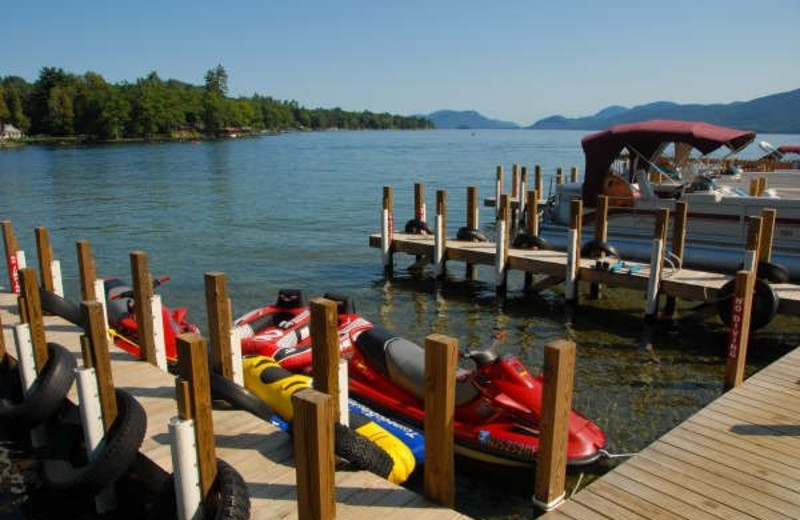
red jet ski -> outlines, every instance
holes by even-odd
[[[499,356],[494,352],[494,345],[488,349],[462,353],[476,365],[472,370],[460,369],[457,376],[456,389],[455,430],[456,451],[468,457],[508,466],[534,466],[539,446],[539,426],[543,384],[542,375],[533,377],[514,354]],[[338,323],[341,354],[348,360],[350,396],[387,415],[420,428],[424,421],[424,351],[422,347],[383,328],[377,327],[357,314],[351,297],[328,293],[325,297],[338,302]],[[575,411],[571,411],[569,422],[567,464],[574,467],[594,463],[603,455],[606,442],[605,435],[599,427]],[[275,342],[270,355],[286,368],[295,371],[311,371],[311,338],[307,336],[311,318],[295,308],[291,327],[287,331],[306,328],[305,337],[285,341],[291,346],[281,347]],[[271,325],[272,330],[280,329],[280,325]],[[297,332],[287,332],[286,337]]]
[[[138,326],[134,312],[134,289],[118,278],[104,278],[104,286],[109,324],[113,331],[114,342],[120,348],[136,356],[141,356],[139,343]],[[177,359],[176,337],[181,334],[187,332],[199,333],[199,328],[194,324],[187,321],[187,308],[177,308],[173,310],[162,304],[162,314],[166,357],[168,363],[175,363]],[[155,287],[168,281],[170,277],[164,277],[153,282]]]

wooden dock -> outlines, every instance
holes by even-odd
[[[246,481],[251,496],[251,519],[292,519],[298,517],[295,467],[290,436],[246,412],[227,409],[215,409],[212,414],[217,456],[232,465]],[[112,346],[111,358],[114,384],[118,388],[126,390],[138,400],[146,410],[148,420],[146,436],[139,452],[167,474],[172,472],[168,420],[178,414],[175,396],[175,377]],[[338,518],[367,519],[404,519],[409,517],[436,520],[469,518],[455,511],[438,506],[415,492],[389,482],[369,472],[340,470],[335,475]],[[45,317],[47,340],[63,345],[78,358],[78,365],[82,367],[79,338],[82,331],[57,317]],[[16,296],[3,289],[0,293],[0,314],[7,346],[13,345],[12,326],[18,322]],[[74,386],[70,397],[75,400],[76,393]]]
[[[548,520],[625,519],[767,519],[784,520],[800,518],[800,347],[728,392],[626,462],[582,490],[557,509],[541,517]]]
[[[706,302],[714,302],[719,289],[734,277],[728,275],[682,268],[672,273],[668,268],[663,271],[660,287],[661,294],[687,300]],[[564,279],[567,263],[567,254],[559,251],[516,249],[512,248],[508,250],[507,269]],[[650,266],[646,263],[629,262],[628,265],[638,265],[638,271],[630,275],[625,269],[615,272],[595,269],[595,260],[581,259],[577,274],[578,282],[599,283],[611,287],[621,287],[646,291],[650,275]],[[461,261],[469,264],[495,266],[496,244],[489,242],[469,242],[447,238],[444,254],[445,261]],[[395,232],[391,244],[391,252],[424,256],[432,260],[435,253],[435,236]],[[780,300],[779,313],[800,316],[800,286],[792,284],[771,284]],[[371,234],[369,238],[369,247],[381,248],[381,234]]]

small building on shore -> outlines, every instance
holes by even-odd
[[[22,138],[22,131],[10,124],[2,124],[0,127],[0,139],[18,139]]]

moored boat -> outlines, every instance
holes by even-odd
[[[638,260],[649,255],[655,213],[662,208],[674,210],[676,201],[686,201],[688,209],[688,222],[685,251],[682,266],[734,272],[742,262],[747,230],[747,217],[761,215],[765,208],[775,208],[777,217],[773,245],[773,261],[787,267],[791,280],[800,280],[800,197],[781,197],[773,191],[756,196],[731,186],[722,168],[704,163],[705,156],[722,148],[733,155],[748,145],[756,138],[754,132],[689,121],[654,120],[638,123],[622,124],[584,137],[582,141],[586,161],[584,182],[559,184],[543,215],[542,236],[555,245],[564,234],[569,221],[570,200],[580,197],[584,204],[584,236],[590,236],[598,195],[608,196],[608,241],[616,246],[622,256]],[[670,146],[675,154],[669,161],[665,153]],[[800,189],[800,176],[793,181]],[[696,150],[701,157],[691,157]]]

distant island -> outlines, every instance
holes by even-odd
[[[601,130],[616,124],[655,119],[671,119],[704,121],[709,123],[767,133],[800,133],[800,88],[788,92],[780,93],[754,99],[750,101],[725,104],[680,104],[664,101],[655,102],[630,108],[619,106],[610,106],[591,116],[568,118],[558,115],[551,116],[540,120],[525,128],[532,129]]]
[[[440,110],[421,117],[425,118],[432,122],[436,129],[517,129],[521,127],[517,124],[512,122],[490,119],[473,110],[460,111],[450,110]]]

